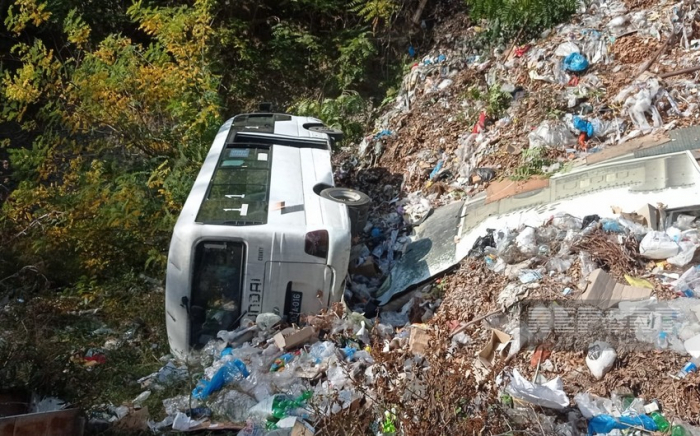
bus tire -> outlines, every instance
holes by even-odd
[[[350,207],[361,207],[369,204],[371,201],[370,197],[364,193],[353,189],[334,187],[332,188],[328,188],[321,191],[320,196],[335,202],[342,203]]]
[[[362,192],[351,189],[334,187],[322,190],[320,196],[335,202],[344,204],[347,206],[351,227],[351,235],[353,238],[360,235],[367,222],[369,213],[369,208],[371,201],[369,196]]]

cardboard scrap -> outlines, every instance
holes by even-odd
[[[643,300],[651,297],[652,289],[641,287],[625,285],[618,283],[607,273],[599,268],[590,273],[587,280],[588,284],[587,288],[578,299],[592,304],[604,310],[613,307],[621,301]]]
[[[659,209],[649,204],[647,204],[635,212],[644,218],[644,225],[645,225],[653,230],[659,230],[660,218],[660,214]]]
[[[658,230],[659,224],[659,212],[657,208],[649,204],[647,204],[635,212],[630,213],[624,212],[619,206],[612,206],[613,213],[618,215],[627,220],[634,222],[652,229],[653,230]]]
[[[363,264],[357,266],[353,266],[348,269],[351,274],[357,274],[361,275],[365,277],[375,277],[379,275],[380,271],[372,257],[368,257]]]
[[[485,203],[487,204],[519,194],[543,189],[549,187],[549,179],[535,176],[525,181],[500,180],[502,181],[493,181],[486,190],[487,196]]]
[[[313,427],[307,423],[299,420],[297,420],[292,428],[290,436],[314,436],[315,432]]]
[[[507,357],[509,347],[512,337],[506,333],[496,329],[492,329],[492,334],[490,340],[482,350],[478,354],[479,359],[485,366],[492,367],[497,357],[503,358]]]
[[[115,425],[115,427],[121,430],[135,431],[144,431],[149,429],[148,424],[149,414],[147,406],[136,410],[132,409],[131,408],[128,414],[118,421]]]
[[[410,327],[409,344],[409,350],[414,354],[425,355],[427,349],[430,341],[429,328],[424,324],[415,324]]]
[[[292,327],[285,329],[276,334],[273,339],[278,348],[288,351],[309,341],[317,334],[314,328],[310,326],[307,326],[301,329]]]
[[[585,158],[588,165],[601,162],[635,152],[635,151],[645,149],[664,144],[670,141],[670,136],[664,132],[658,132],[660,133],[651,134],[636,138],[619,145],[608,147],[596,153],[591,153]]]

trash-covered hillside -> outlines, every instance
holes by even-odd
[[[568,211],[546,212],[549,204],[541,206],[541,219],[470,231],[433,241],[433,248],[473,240],[467,255],[428,277],[415,279],[384,305],[376,302],[392,272],[410,253],[417,236],[437,225],[440,207],[482,197],[492,203],[534,192],[527,184],[609,163],[645,156],[652,160],[666,153],[688,152],[684,166],[699,174],[700,131],[692,127],[699,124],[700,2],[602,1],[583,2],[574,18],[532,41],[487,51],[475,44],[483,27],[459,13],[437,24],[433,50],[416,54],[396,99],[385,108],[364,140],[338,153],[336,183],[366,192],[374,199],[369,220],[354,244],[345,301],[319,314],[307,314],[298,325],[289,325],[276,314],[263,314],[234,331],[223,331],[186,364],[164,355],[162,370],[139,379],[143,394],[125,404],[97,407],[90,413],[92,425],[130,420],[154,433],[216,431],[243,436],[335,434],[411,435],[466,434],[494,435],[511,434],[581,435],[586,434],[700,434],[700,243],[700,197],[694,175],[654,194],[675,204],[643,200],[633,208],[609,207],[603,215],[592,202]],[[195,386],[163,401],[163,420],[140,414],[140,404],[153,391],[197,374]],[[673,179],[673,170],[663,174],[644,173],[646,180]],[[622,198],[612,198],[611,205],[622,204]]]

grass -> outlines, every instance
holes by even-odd
[[[133,274],[113,280],[112,284],[101,288],[57,290],[46,289],[24,293],[21,302],[16,297],[10,298],[5,310],[0,311],[0,330],[4,339],[0,344],[0,385],[5,389],[19,389],[49,396],[55,396],[87,412],[99,405],[119,405],[128,403],[144,390],[136,380],[160,369],[164,364],[158,359],[169,352],[165,328],[164,291]],[[189,384],[186,380],[159,390],[151,389],[152,394],[143,404],[149,408],[151,419],[158,421],[165,416],[161,400],[186,392]],[[93,367],[86,367],[81,359],[90,348],[103,350],[106,361]],[[112,350],[105,350],[105,342],[111,338],[121,341],[121,345]],[[111,329],[113,333],[99,333],[96,329]]]

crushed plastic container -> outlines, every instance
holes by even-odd
[[[236,380],[240,380],[249,376],[249,372],[243,362],[238,359],[226,362],[209,381],[202,379],[194,389],[192,392],[192,396],[196,399],[203,400],[209,397],[214,392],[220,390],[223,386]]]
[[[588,435],[601,434],[606,434],[611,432],[616,429],[642,428],[648,431],[657,431],[658,427],[656,423],[651,417],[644,415],[614,417],[610,415],[599,415],[590,419],[588,423]]]

